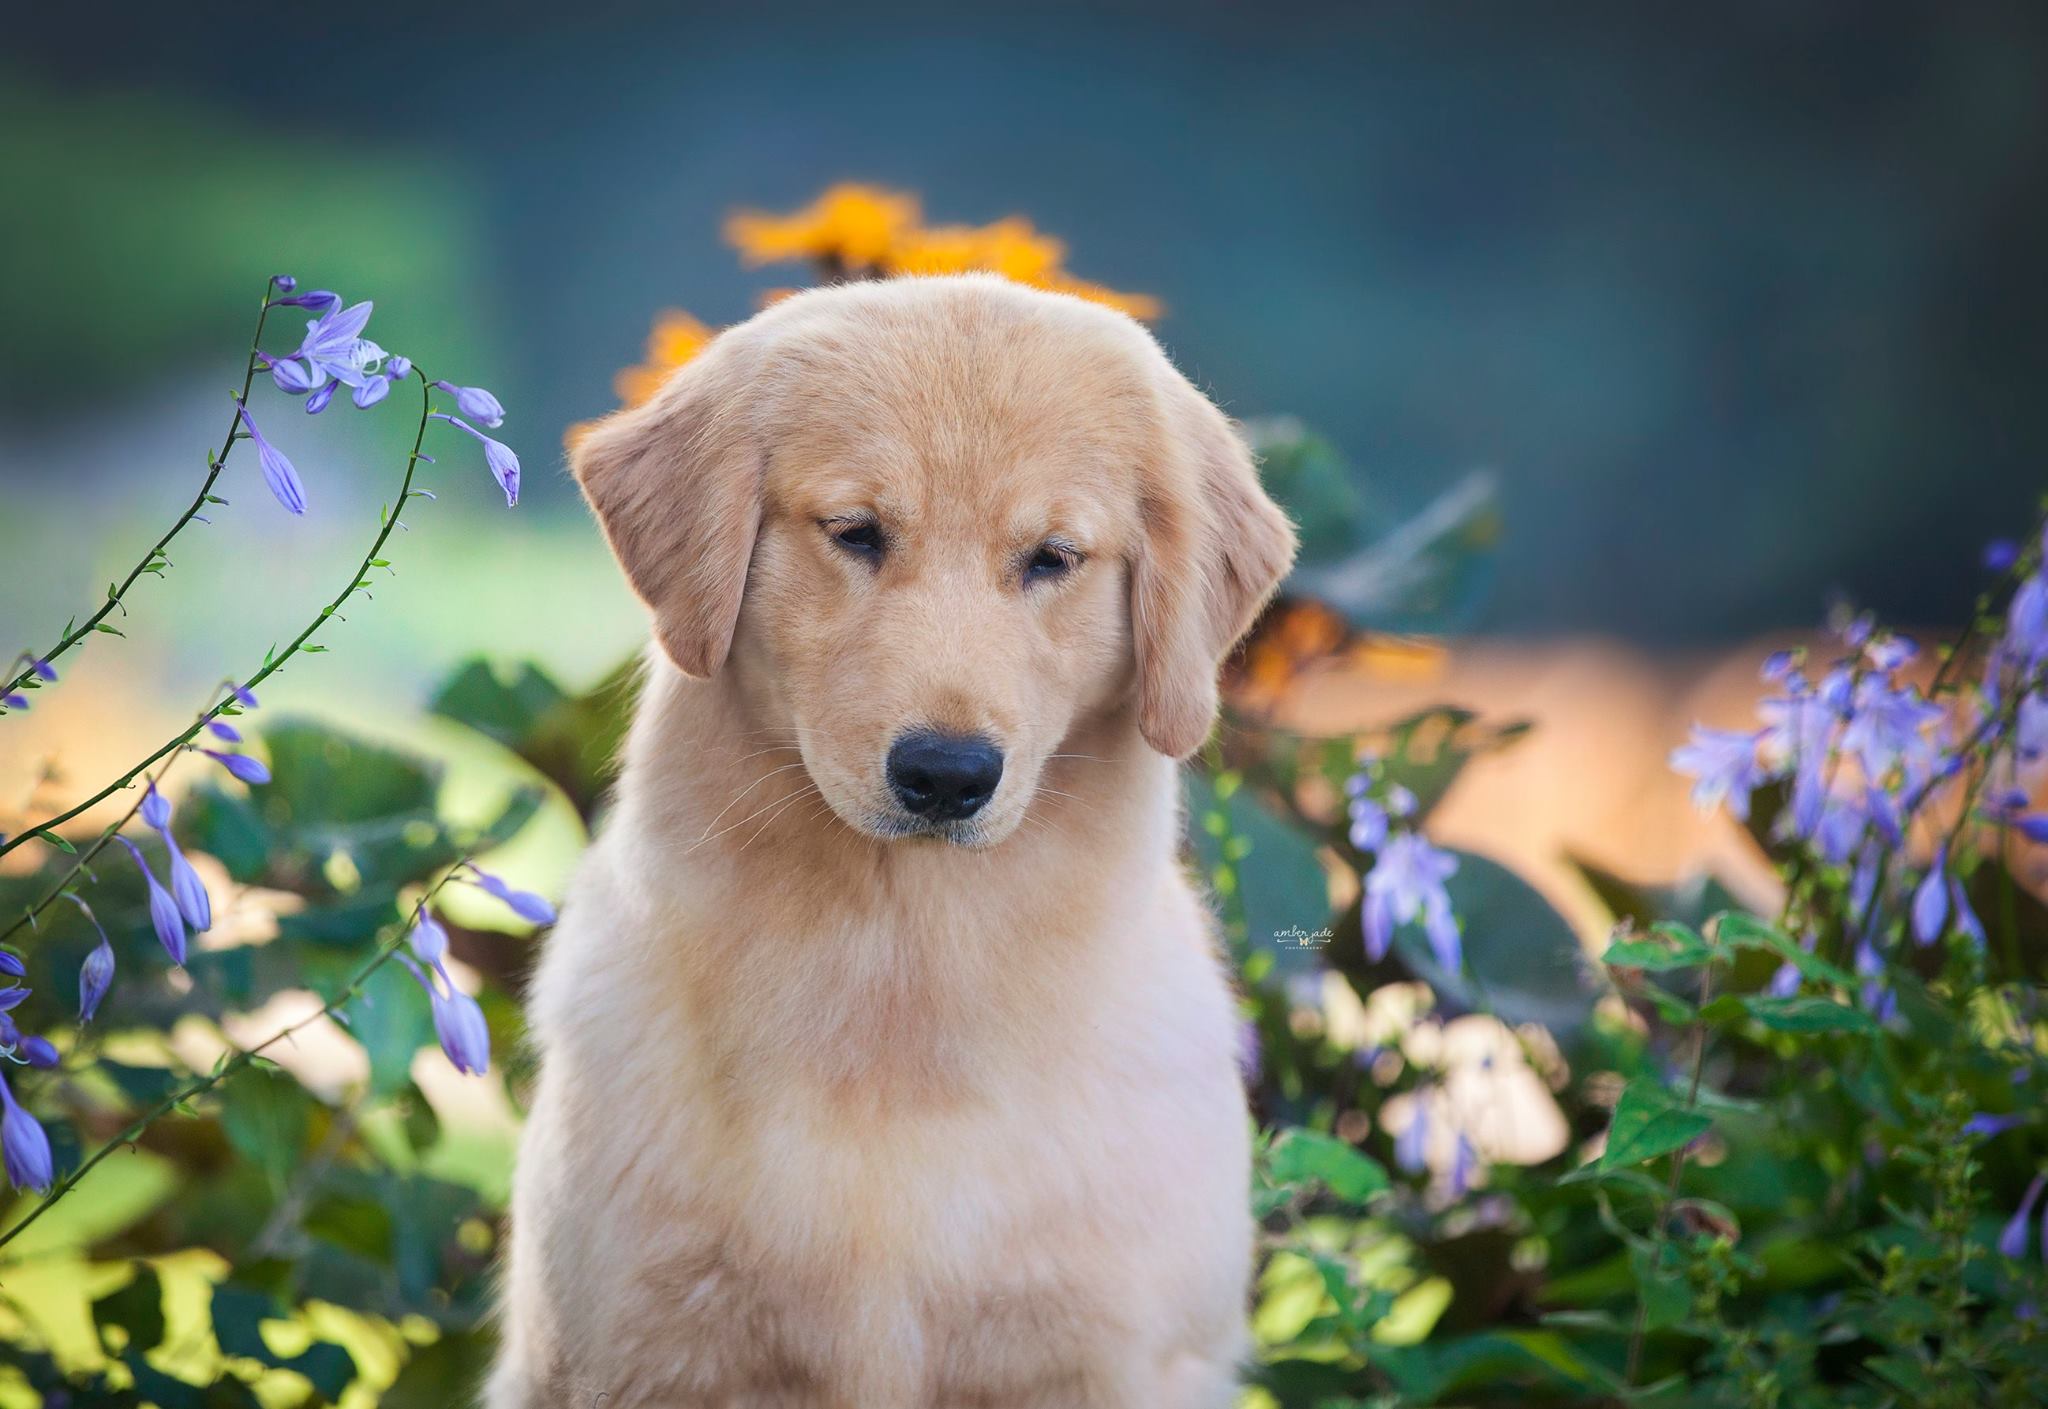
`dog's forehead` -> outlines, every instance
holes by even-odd
[[[1001,529],[1009,518],[1073,518],[1112,507],[1135,480],[1131,468],[1158,436],[1157,368],[1144,333],[1050,296],[981,297],[982,290],[941,291],[930,297],[851,299],[824,307],[777,334],[764,360],[763,428],[769,444],[770,492],[789,501],[868,503],[912,517],[955,511]]]

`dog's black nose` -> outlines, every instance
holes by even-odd
[[[994,792],[1003,774],[1003,753],[990,741],[981,736],[957,737],[922,731],[903,736],[891,747],[886,767],[889,783],[904,808],[912,814],[935,821],[963,820],[980,810]]]

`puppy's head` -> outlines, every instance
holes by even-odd
[[[1079,723],[1132,708],[1145,739],[1161,753],[1182,758],[1202,744],[1215,718],[1217,668],[1292,561],[1293,531],[1260,487],[1250,455],[1223,415],[1176,371],[1146,332],[1121,314],[985,276],[859,284],[801,294],[721,336],[647,404],[607,419],[576,447],[572,466],[669,657],[692,677],[728,671],[764,734],[794,736],[812,780],[843,822],[879,838],[925,835],[980,846],[1007,838],[1032,806],[1045,764]]]

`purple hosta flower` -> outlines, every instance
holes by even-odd
[[[2029,1239],[2029,1224],[2034,1206],[2048,1182],[2048,1173],[2037,1174],[2030,1183],[2018,1208],[1999,1236],[1997,1246],[1999,1253],[2009,1259],[2019,1259],[2025,1255]]]
[[[18,692],[10,692],[0,696],[0,705],[11,711],[27,711],[31,705],[25,694]]]
[[[246,404],[238,404],[239,415],[257,446],[260,466],[268,487],[283,507],[296,516],[306,513],[306,502],[302,485],[291,462],[264,437],[249,414]]]
[[[1851,874],[1848,897],[1852,915],[1860,919],[1868,917],[1876,892],[1881,868],[1881,856],[1878,848],[1873,844],[1864,847]]]
[[[209,897],[202,882],[170,831],[171,805],[150,782],[147,786],[141,810],[144,821],[161,836],[169,856],[170,890],[186,922],[194,932],[204,932],[211,928],[212,917]]]
[[[1397,1137],[1395,1143],[1395,1162],[1400,1169],[1411,1174],[1418,1173],[1425,1168],[1428,1137],[1427,1102],[1427,1090],[1417,1089],[1411,1100],[1409,1121]]]
[[[17,1104],[4,1076],[0,1074],[0,1156],[4,1156],[4,1168],[10,1182],[16,1189],[41,1193],[48,1189],[54,1178],[52,1154],[47,1136],[38,1122]]]
[[[2021,582],[2008,607],[2003,652],[2007,659],[2029,669],[2039,664],[2048,653],[2048,586],[2039,572]]]
[[[1988,543],[1983,550],[1982,561],[1984,568],[1994,573],[2005,573],[2018,561],[2020,550],[2016,540],[2001,538]]]
[[[79,978],[79,1010],[81,1023],[90,1023],[111,985],[115,971],[115,955],[103,932],[101,941],[89,954],[81,966]]]
[[[494,429],[500,426],[504,419],[504,409],[495,396],[483,388],[458,386],[443,380],[437,380],[432,385],[454,396],[458,409],[462,415],[487,427]]]
[[[470,864],[468,868],[474,876],[476,885],[505,904],[522,918],[536,924],[549,924],[554,922],[556,914],[552,906],[537,894],[511,887],[500,878]]]
[[[258,760],[248,755],[240,753],[230,753],[199,747],[197,751],[215,760],[234,777],[247,784],[256,785],[268,784],[271,780],[271,775],[267,767]]]
[[[1695,778],[1692,800],[1703,811],[1725,802],[1731,814],[1741,821],[1748,817],[1750,794],[1765,781],[1767,775],[1756,759],[1760,733],[1720,730],[1694,724],[1689,742],[1672,751],[1669,762],[1674,770]]]
[[[303,395],[313,390],[318,382],[312,370],[296,360],[275,358],[267,354],[259,353],[259,358],[268,370],[277,389],[287,395]]]
[[[1391,816],[1405,819],[1413,816],[1418,808],[1418,800],[1412,791],[1400,784],[1393,784],[1386,791],[1386,809]]]
[[[0,987],[0,1015],[8,1012],[19,1005],[31,994],[32,990],[16,985]]]
[[[154,876],[140,850],[126,838],[118,836],[114,839],[124,846],[147,882],[151,921],[160,942],[175,964],[183,966],[187,952],[187,939],[183,915],[175,899]]]
[[[1383,844],[1388,834],[1389,818],[1384,808],[1368,797],[1360,796],[1352,799],[1348,807],[1350,819],[1349,840],[1359,851],[1374,852]]]
[[[1914,893],[1911,909],[1912,930],[1916,941],[1923,946],[1934,943],[1944,931],[1949,913],[1950,889],[1946,872],[1946,844],[1938,847],[1926,875]]]
[[[245,686],[231,682],[225,685],[231,697],[244,709],[253,710],[260,707],[258,699],[252,691]]]
[[[57,1049],[48,1039],[38,1035],[23,1037],[18,1044],[18,1055],[29,1067],[39,1069],[54,1069],[60,1064],[61,1058]]]
[[[1478,1162],[1477,1150],[1465,1133],[1461,1131],[1457,1134],[1453,1159],[1449,1173],[1450,1187],[1453,1197],[1460,1197],[1470,1188]]]
[[[1406,831],[1390,838],[1378,852],[1376,863],[1366,877],[1363,916],[1367,953],[1376,960],[1384,956],[1395,925],[1409,923],[1421,915],[1438,964],[1455,973],[1462,965],[1461,943],[1443,882],[1458,869],[1457,858],[1433,846],[1419,834]]]
[[[436,412],[434,416],[461,429],[482,443],[488,468],[505,493],[508,507],[517,505],[520,486],[520,465],[516,454],[502,443],[484,434],[458,417]]]
[[[1983,924],[1971,905],[1960,878],[1952,875],[1949,882],[1949,894],[1953,911],[1955,928],[1964,936],[1980,949],[1987,944],[1987,936]]]
[[[211,734],[225,742],[238,744],[243,742],[243,735],[236,727],[220,719],[215,719],[208,722],[207,729]]]
[[[2014,752],[2018,760],[2023,763],[2037,762],[2048,754],[2048,698],[2039,693],[2029,693],[2021,698],[2018,704],[2012,736]]]
[[[297,281],[295,277],[287,274],[276,274],[271,277],[271,283],[279,290],[285,293],[290,293],[297,288]]]
[[[445,996],[429,989],[435,1027],[441,1046],[457,1070],[467,1075],[482,1075],[488,1070],[490,1045],[488,1027],[481,1008],[473,998],[457,989],[451,983]]]
[[[1789,962],[1785,962],[1780,966],[1767,986],[1767,992],[1771,997],[1784,998],[1796,995],[1799,990],[1801,982],[1801,975],[1797,966]]]
[[[1934,749],[1926,731],[1944,718],[1941,708],[1923,699],[1914,687],[1895,688],[1876,676],[1865,676],[1855,687],[1851,716],[1842,736],[1843,748],[1859,757],[1867,779],[1881,780],[1896,763],[1924,773],[1933,763]]]
[[[438,969],[442,967],[448,952],[449,944],[447,932],[430,913],[422,909],[411,932],[409,942],[411,950],[420,963],[428,967]]]
[[[1868,937],[1859,941],[1854,953],[1854,968],[1856,973],[1865,980],[1861,990],[1861,1003],[1879,1023],[1888,1021],[1896,1012],[1896,995],[1878,982],[1884,972],[1884,962]]]
[[[334,398],[343,382],[329,379],[310,392],[303,410],[310,415],[317,415],[324,411]]]
[[[1790,680],[1800,665],[1800,653],[1792,650],[1781,650],[1772,653],[1766,657],[1760,668],[1760,678],[1764,683],[1777,684]]]
[[[1963,1126],[1965,1133],[1986,1139],[1993,1138],[2021,1124],[2023,1119],[2016,1115],[1998,1115],[1979,1113],[1968,1120]]]
[[[391,354],[386,361],[387,378],[392,381],[403,380],[412,374],[412,364],[410,358],[397,354]]]
[[[382,371],[366,380],[352,392],[352,400],[358,409],[366,409],[386,398],[391,388],[392,378]]]
[[[17,978],[26,977],[26,966],[22,959],[10,951],[0,950],[0,975]]]
[[[1865,647],[1865,658],[1878,670],[1887,673],[1894,672],[1914,659],[1918,652],[1918,647],[1909,637],[1886,635],[1870,640]]]

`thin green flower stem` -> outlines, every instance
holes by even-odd
[[[213,487],[225,467],[236,441],[240,438],[240,408],[247,400],[259,364],[258,352],[271,304],[272,283],[266,281],[263,301],[249,350],[244,380],[228,430],[219,451],[210,457],[207,475],[191,503],[89,617],[67,630],[60,640],[39,657],[43,662],[53,662],[95,631],[111,612],[122,607],[126,596],[142,574],[156,564],[169,544],[183,531],[209,501]],[[14,693],[36,678],[34,664],[29,664],[0,690],[0,695]]]
[[[467,861],[466,857],[453,866],[424,893],[394,933],[344,987],[318,1011],[283,1028],[253,1047],[242,1049],[206,1077],[195,1080],[159,1102],[57,1184],[30,1211],[0,1235],[0,1249],[9,1244],[80,1183],[86,1175],[113,1152],[135,1142],[155,1120],[213,1088],[245,1068],[268,1049],[323,1018],[330,1018],[360,993],[364,984],[405,946],[410,930],[433,899],[453,880]]]
[[[63,895],[80,874],[85,872],[92,862],[135,817],[148,794],[146,787],[120,817],[108,825],[80,854],[76,862],[38,899],[25,909],[21,917],[0,932],[0,943],[9,940],[25,926],[32,926],[41,913]],[[182,755],[174,752],[159,765],[148,781],[151,786],[158,785]],[[201,723],[209,716],[204,708],[199,715]]]
[[[1674,1152],[1663,1205],[1658,1211],[1653,1231],[1652,1274],[1661,1270],[1662,1251],[1667,1243],[1670,1208],[1680,1193],[1682,1176],[1687,1158],[1687,1147],[1682,1146]],[[1647,1303],[1639,1298],[1630,1335],[1624,1379],[1624,1385],[1633,1386],[1639,1374],[1647,1333]],[[1696,1107],[1702,1081],[1707,1032],[1704,1020],[1696,1016],[1693,1022],[1695,1042],[1688,1094],[1683,1109],[1690,1111]],[[1703,1010],[1712,999],[1713,964],[1709,963],[1702,971],[1699,1008]]]
[[[347,586],[281,651],[267,658],[264,665],[242,682],[244,689],[256,686],[280,669],[359,591],[369,585],[369,576],[412,494],[411,486],[421,457],[421,449],[432,406],[432,385],[417,364],[412,371],[421,383],[422,403],[418,426],[396,502],[386,510],[381,528]],[[1,843],[0,856],[81,814],[126,786],[159,760],[190,743],[204,726],[225,710],[235,697],[231,694],[203,714],[194,724],[172,738],[119,778],[79,804]]]

